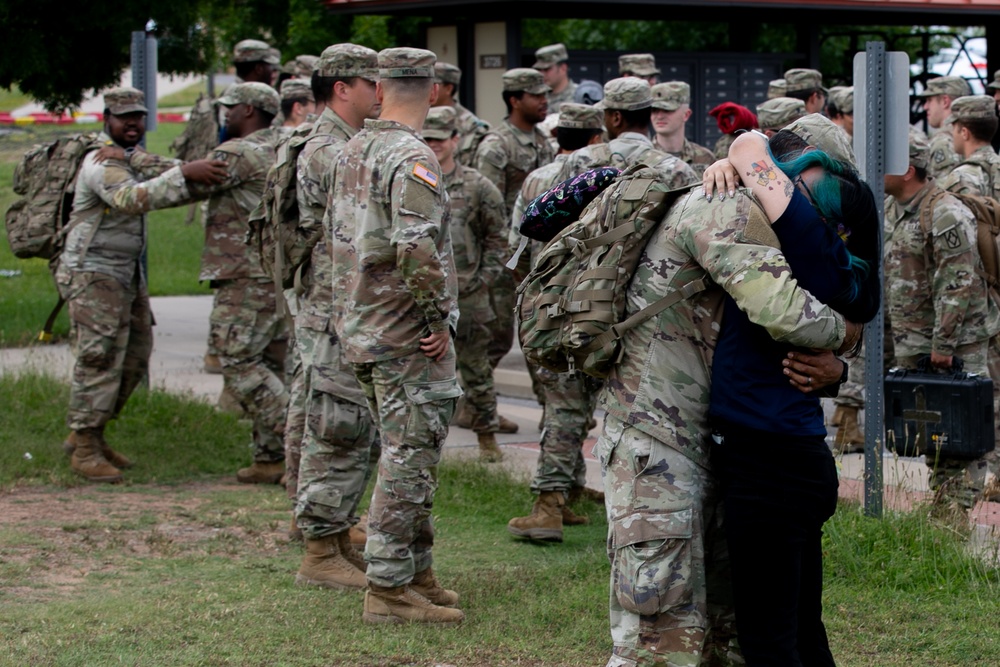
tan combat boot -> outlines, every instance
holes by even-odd
[[[296,585],[310,585],[342,590],[360,590],[365,588],[367,584],[365,574],[349,561],[341,552],[339,535],[335,534],[316,539],[306,539],[305,543],[307,551],[295,579]]]
[[[464,619],[464,613],[458,609],[436,605],[409,586],[390,588],[369,584],[365,595],[363,620],[368,623],[389,623],[393,624],[412,623],[424,623],[445,626],[453,626],[461,623]]]
[[[446,589],[440,586],[435,577],[431,567],[415,574],[410,584],[411,588],[435,605],[446,607],[454,607],[458,604],[459,596],[457,592]]]
[[[237,473],[237,481],[246,484],[278,484],[284,472],[284,463],[280,461],[276,462],[255,462],[249,467],[241,469]]]
[[[486,462],[497,462],[502,461],[503,455],[496,441],[495,434],[491,433],[478,433],[478,440],[479,450],[480,456],[480,460]]]
[[[533,505],[531,514],[526,517],[519,517],[511,519],[508,524],[508,530],[513,536],[526,537],[533,540],[563,542],[563,531],[562,510],[565,505],[565,498],[561,491],[541,492]]]
[[[101,443],[101,450],[105,459],[114,466],[120,469],[128,469],[134,467],[134,463],[124,455],[112,449],[107,443],[103,435],[103,428],[100,428],[96,431]],[[67,455],[72,455],[77,446],[77,439],[76,432],[71,431],[63,443],[63,449]]]
[[[363,557],[363,553],[356,548],[352,543],[348,530],[337,534],[338,540],[338,544],[341,553],[352,565],[363,573],[366,572],[367,565]]]
[[[90,482],[115,483],[122,481],[122,475],[120,470],[112,465],[103,455],[98,429],[90,429],[74,430],[74,436],[75,447],[71,456],[71,468]]]
[[[519,425],[515,422],[507,418],[502,415],[498,415],[499,423],[498,433],[511,434],[517,433],[519,429]]]
[[[349,538],[352,545],[360,549],[365,547],[367,540],[367,512],[360,517],[359,522],[351,527],[348,531]]]
[[[846,406],[838,406],[832,421],[838,425],[834,441],[835,451],[840,454],[864,452],[864,436],[859,427],[858,420],[858,408]]]
[[[206,352],[203,359],[203,371],[208,374],[222,374],[222,365],[217,355]]]
[[[464,397],[460,397],[454,414],[451,423],[452,425],[467,429],[471,429],[472,425],[472,414],[468,407]]]
[[[562,509],[562,522],[564,526],[584,525],[589,524],[589,517],[578,515],[568,506],[577,502],[582,498],[581,487],[573,487],[569,492],[567,500]]]
[[[303,531],[298,527],[294,509],[292,512],[290,524],[288,532],[288,538],[293,541],[303,542],[304,538]]]

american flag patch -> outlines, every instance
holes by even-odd
[[[429,170],[421,164],[416,163],[413,170],[413,175],[427,183],[433,187],[437,187],[438,183],[438,176]]]

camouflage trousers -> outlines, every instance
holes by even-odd
[[[302,447],[305,431],[308,391],[308,383],[299,348],[302,332],[296,332],[288,347],[288,357],[292,360],[289,366],[288,401],[284,429],[285,488],[288,496],[294,505],[298,496],[298,481]]]
[[[731,665],[743,663],[735,646],[735,624],[727,548],[722,523],[721,497],[709,470],[697,465],[673,448],[607,414],[603,432],[594,449],[601,463],[609,526],[606,550],[611,563],[610,594],[610,623],[614,649],[607,667]]]
[[[499,428],[499,421],[494,383],[493,368],[490,364],[488,350],[492,334],[487,324],[476,321],[474,317],[467,317],[463,315],[459,320],[455,345],[457,357],[456,363],[462,386],[466,405],[472,416],[472,430],[478,433],[496,433]]]
[[[210,318],[210,334],[213,345],[218,352],[225,381],[251,417],[253,425],[254,460],[258,462],[275,462],[284,460],[283,435],[288,398],[284,380],[287,342],[286,322],[277,314],[273,281],[249,278],[217,281],[213,308]]]
[[[355,373],[365,393],[379,429],[382,451],[369,511],[368,536],[365,551],[368,581],[379,586],[396,587],[408,584],[416,572],[420,572],[431,566],[434,535],[431,513],[437,484],[436,469],[460,392],[455,373],[455,354],[453,345],[442,361],[434,361],[419,353],[377,362],[355,364]]]
[[[121,412],[131,394],[147,374],[153,345],[152,318],[148,294],[138,284],[138,276],[128,288],[111,276],[97,272],[73,272],[69,285],[60,285],[60,294],[66,301],[70,318],[72,347],[75,359],[66,426],[73,430],[102,427]]]
[[[929,482],[931,490],[937,494],[938,500],[966,509],[972,509],[982,496],[984,488],[990,476],[996,476],[1000,470],[1000,451],[994,450],[974,460],[952,458],[941,456],[935,458],[928,456],[927,465],[931,470]],[[993,388],[994,418],[994,434],[1000,434],[1000,334],[988,340],[957,347],[953,355],[963,359],[965,372],[985,374],[994,379]],[[916,368],[918,356],[896,358],[896,365],[905,368]]]
[[[536,494],[549,491],[568,491],[574,487],[586,486],[586,468],[582,448],[589,431],[588,426],[596,408],[597,380],[583,374],[556,373],[540,367],[535,369],[545,393],[544,425],[540,440],[540,448],[536,471],[531,486],[532,492]]]
[[[515,321],[514,310],[516,303],[515,283],[512,274],[508,271],[504,271],[500,276],[490,287],[490,304],[497,318],[490,324],[491,330],[491,337],[488,348],[488,356],[491,368],[496,368],[502,358],[508,354],[513,346],[515,331]]]

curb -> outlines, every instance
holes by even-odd
[[[32,113],[20,116],[14,116],[8,112],[0,112],[0,125],[17,125],[50,124],[63,125],[104,122],[103,113],[79,113],[58,115],[49,113]],[[157,121],[161,123],[182,123],[188,121],[188,114],[176,113],[157,113]]]

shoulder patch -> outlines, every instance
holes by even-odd
[[[413,170],[413,175],[433,187],[437,187],[439,180],[438,175],[419,163],[415,163]]]

